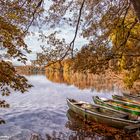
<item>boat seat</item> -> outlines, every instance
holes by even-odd
[[[76,105],[82,105],[84,103],[80,103],[76,102],[72,104]]]
[[[97,106],[87,105],[83,104],[82,106],[85,110],[86,109],[92,110],[93,108],[93,110],[101,108]]]
[[[95,109],[99,109],[101,107],[96,106],[92,107]]]
[[[126,114],[120,114],[122,115],[118,115],[118,117],[126,119],[130,116]]]

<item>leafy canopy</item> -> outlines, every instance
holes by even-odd
[[[129,85],[127,86],[132,87],[133,82],[139,79],[140,55],[140,48],[139,50],[140,45],[139,41],[140,41],[139,35],[140,23],[139,24],[140,18],[140,1],[132,0],[134,1],[124,0],[78,0],[70,1],[58,0],[56,1],[52,1],[52,5],[50,7],[48,11],[47,20],[46,21],[50,27],[55,27],[59,24],[66,24],[75,28],[75,33],[72,40],[69,44],[67,48],[64,48],[65,52],[64,57],[58,56],[57,60],[59,59],[61,60],[70,55],[70,53],[74,61],[74,69],[79,71],[83,71],[95,73],[99,73],[103,72],[107,69],[116,70],[120,72],[125,71],[127,78],[123,80]],[[75,56],[74,53],[76,36],[77,37],[78,33],[90,42],[81,48]],[[56,41],[54,37],[55,46],[57,43],[57,39]],[[46,53],[46,58],[48,55]]]
[[[37,1],[31,0],[4,0],[0,1],[0,44],[1,44],[0,48],[2,53],[1,52],[0,59],[0,92],[3,96],[6,95],[8,96],[10,94],[10,90],[13,89],[13,90],[17,90],[23,93],[23,92],[27,91],[27,89],[31,87],[31,85],[27,83],[27,79],[24,77],[18,74],[17,73],[10,59],[16,59],[22,63],[26,64],[27,59],[24,53],[28,53],[32,52],[28,49],[27,45],[24,40],[25,36],[29,33],[29,27],[34,23],[38,24],[37,23],[37,22],[43,11],[43,6],[42,8],[43,1],[41,0],[35,0]],[[0,102],[1,105],[5,102]],[[8,59],[8,61],[5,60]]]
[[[0,56],[0,87],[3,95],[9,95],[10,91],[10,88],[24,92],[31,86],[27,81],[25,77],[18,75],[12,63],[5,61],[5,57],[14,58],[21,62],[26,64],[27,59],[24,53],[29,53],[31,52],[24,41],[25,36],[28,35],[30,26],[33,25],[38,26],[45,24],[51,28],[55,29],[56,26],[66,24],[75,28],[75,33],[74,33],[72,41],[68,44],[64,39],[60,40],[55,37],[55,33],[47,37],[50,48],[46,48],[42,47],[43,51],[43,55],[39,57],[47,62],[57,62],[62,60],[71,56],[74,61],[74,69],[81,71],[89,71],[95,73],[99,73],[109,68],[110,68],[109,61],[117,62],[117,65],[113,63],[112,70],[116,69],[120,71],[125,70],[127,74],[126,80],[129,85],[139,78],[139,67],[140,63],[139,58],[140,53],[139,48],[139,43],[140,39],[139,36],[140,4],[140,0],[92,0],[71,0],[67,1],[63,0],[52,0],[49,9],[45,10],[43,7],[45,4],[43,0],[4,0],[0,2],[0,41],[3,46],[3,50],[7,53]],[[89,43],[83,46],[81,50],[75,52],[75,42],[78,34],[87,39]]]

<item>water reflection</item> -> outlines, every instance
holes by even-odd
[[[81,118],[72,111],[70,110],[67,111],[67,116],[69,121],[66,123],[66,127],[67,127],[71,130],[75,131],[76,132],[75,134],[75,138],[80,139],[98,139],[102,140],[102,139],[106,140],[109,139],[113,139],[113,136],[107,136],[104,134],[98,131],[101,131],[97,129],[96,130],[92,129],[92,128],[89,124],[89,122],[83,121],[83,119]],[[94,124],[97,125],[99,124]]]
[[[84,139],[91,140],[137,140],[138,138],[136,134],[134,133],[128,134],[124,132],[124,131],[120,129],[116,129],[111,127],[105,126],[107,125],[100,124],[93,122],[89,122],[82,120],[84,119],[79,117],[81,116],[76,115],[73,111],[69,110],[67,112],[68,121],[65,126],[71,130],[73,130],[75,133],[75,140],[86,140]]]
[[[104,130],[99,133],[95,130],[89,129],[91,131],[85,131],[91,127],[87,124],[84,124],[83,121],[80,121],[76,118],[73,119],[73,114],[71,118],[66,116],[68,107],[66,103],[66,98],[73,98],[77,100],[81,100],[93,103],[91,96],[100,94],[100,96],[111,97],[112,92],[100,92],[100,93],[95,90],[92,93],[90,89],[81,90],[74,86],[73,85],[69,86],[66,84],[55,83],[47,79],[45,75],[32,75],[27,77],[30,83],[35,86],[28,92],[24,94],[20,94],[17,92],[12,93],[9,97],[4,97],[10,104],[10,108],[0,111],[0,115],[6,120],[6,124],[0,125],[0,137],[6,137],[10,140],[56,140],[54,139],[61,140],[90,140],[95,139],[95,140],[112,138],[109,136],[107,136],[102,133]],[[76,81],[81,83],[81,77]],[[64,77],[60,80],[64,82],[65,81]],[[75,81],[68,77],[69,81]],[[56,79],[59,81],[59,75]],[[55,75],[51,76],[55,79]],[[99,128],[93,127],[97,129]]]
[[[32,134],[30,140],[113,140],[113,137],[107,137],[101,136],[95,133],[91,133],[91,135],[88,133],[86,133],[83,131],[84,132],[80,131],[74,132],[70,134],[68,134],[66,133],[53,131],[53,133],[51,135],[47,134],[46,134],[44,139],[40,134]]]
[[[89,88],[93,90],[96,89],[96,91],[106,90],[108,91],[112,91],[116,89],[117,90],[122,89],[120,82],[113,78],[108,77],[110,76],[100,75],[102,76],[95,75],[88,73],[87,74],[81,73],[72,73],[68,72],[52,71],[46,71],[46,75],[47,79],[48,79],[53,82],[60,83],[67,83],[69,85],[74,85],[79,88],[82,89]]]

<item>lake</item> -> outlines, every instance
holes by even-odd
[[[68,140],[90,140],[94,139],[98,140],[107,139],[111,138],[98,133],[91,132],[93,133],[87,135],[84,123],[77,118],[75,121],[70,120],[70,114],[68,114],[68,107],[66,102],[66,98],[73,98],[79,100],[87,101],[92,103],[92,95],[98,95],[104,97],[111,98],[112,94],[121,94],[118,89],[113,87],[108,90],[100,88],[100,90],[90,86],[90,88],[86,87],[81,88],[77,86],[73,83],[69,83],[59,78],[55,75],[51,76],[58,80],[51,80],[50,76],[42,75],[30,75],[26,76],[30,83],[35,86],[29,90],[30,91],[23,94],[17,92],[13,92],[9,97],[4,97],[9,104],[10,102],[10,108],[6,109],[1,109],[0,114],[2,118],[6,120],[6,124],[0,125],[0,140],[40,140],[49,140],[53,139],[53,140],[57,139]],[[85,81],[77,78],[79,84]],[[70,80],[73,77],[71,76]]]

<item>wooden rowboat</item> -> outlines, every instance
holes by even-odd
[[[116,104],[119,104],[123,106],[127,106],[127,107],[140,109],[140,104],[133,103],[128,101],[125,101],[117,99],[111,100],[112,99],[107,99],[103,98],[105,99],[101,98],[104,100],[108,100],[106,101],[109,102]],[[112,97],[115,97],[113,94]]]
[[[124,101],[138,105],[140,105],[140,101],[137,99],[131,97],[123,96],[116,95],[112,95],[112,98],[116,100]]]
[[[123,96],[128,98],[131,99],[132,99],[136,101],[140,102],[140,95],[136,95],[124,93],[123,92]]]
[[[108,99],[104,98],[100,98],[97,96],[93,96],[93,101],[97,104],[108,107],[118,110],[122,111],[127,112],[133,115],[140,115],[140,109],[138,108],[134,108],[125,104],[121,104],[113,100]]]
[[[77,101],[73,99],[67,99],[67,103],[70,109],[77,114],[85,119],[99,123],[108,124],[106,125],[112,126],[118,128],[124,128],[126,126],[136,124],[140,124],[140,121],[137,119],[132,117],[127,114],[110,108],[101,106],[99,105],[95,105],[80,101]]]
[[[134,94],[130,93],[122,92],[124,96],[135,97],[133,98],[138,97],[140,98],[140,93]]]

